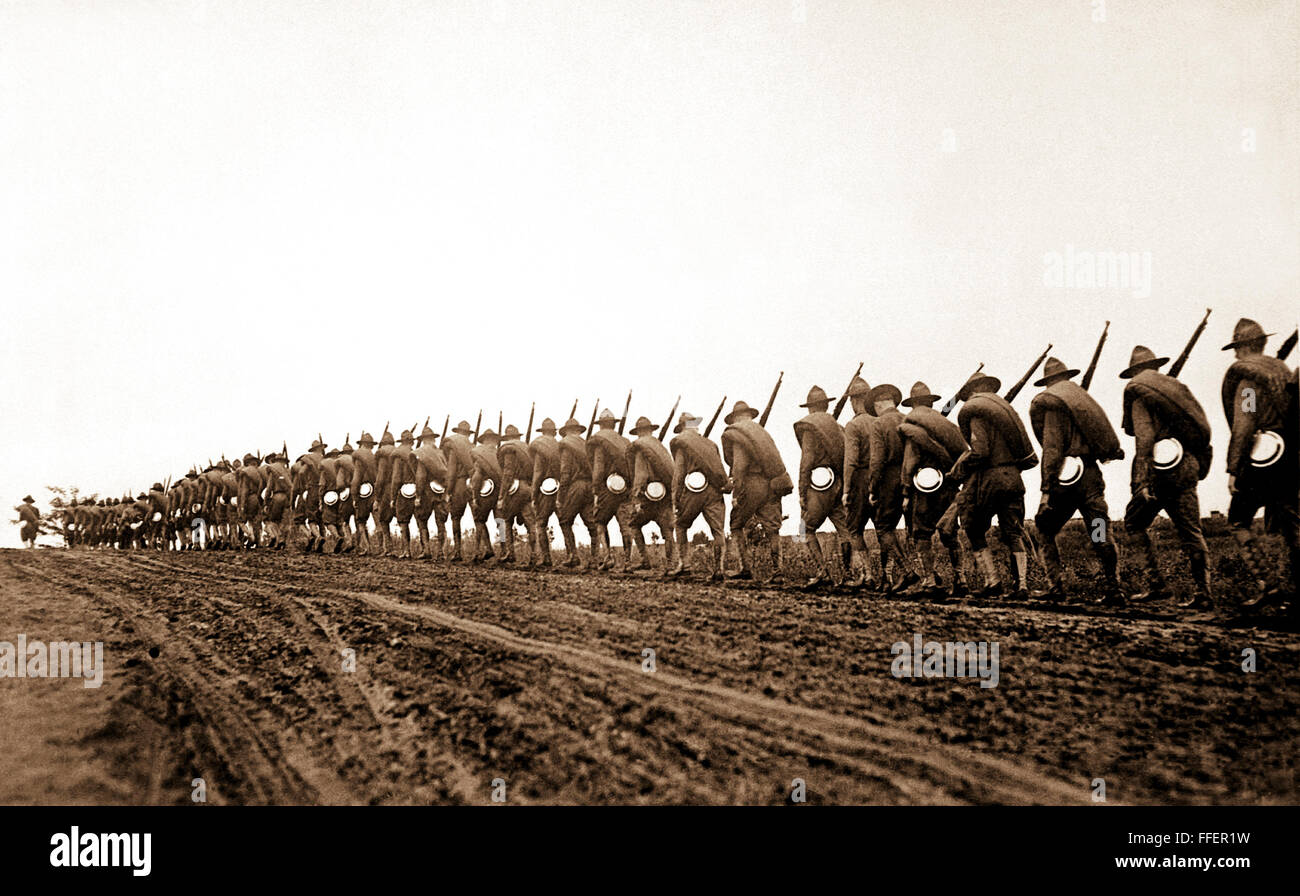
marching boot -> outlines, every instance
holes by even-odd
[[[676,578],[684,575],[689,565],[689,543],[684,540],[678,548],[675,540],[668,542],[670,555],[668,568],[665,572],[665,577]]]
[[[1215,605],[1209,581],[1209,576],[1206,556],[1202,553],[1198,552],[1190,558],[1195,586],[1194,594],[1186,600],[1178,604],[1179,608],[1192,609],[1213,609]]]
[[[975,551],[975,560],[984,582],[984,587],[975,593],[975,597],[986,598],[1002,597],[1005,593],[1005,589],[999,577],[990,548],[986,547]]]
[[[1233,535],[1238,544],[1241,551],[1242,561],[1254,582],[1255,597],[1242,602],[1242,607],[1257,607],[1270,603],[1267,582],[1260,565],[1256,542],[1252,532],[1247,529],[1233,529]]]
[[[746,535],[743,531],[733,535],[739,559],[739,569],[730,577],[737,580],[749,581],[754,579],[749,553],[749,548]]]
[[[807,542],[809,552],[814,562],[816,570],[813,576],[804,582],[802,587],[806,590],[816,589],[831,583],[831,579],[823,552],[817,534],[814,532],[809,534]]]
[[[710,582],[720,582],[725,579],[726,571],[726,540],[724,536],[712,538],[713,571],[710,576]],[[689,544],[684,540],[683,545]]]
[[[1025,550],[1012,552],[1014,570],[1016,582],[1012,597],[1019,600],[1027,599],[1028,595],[1027,587],[1028,577],[1028,556]]]
[[[577,555],[576,540],[572,527],[565,526],[561,526],[561,530],[565,546],[566,558],[562,565],[566,568],[580,568],[581,564]]]
[[[965,567],[962,559],[958,540],[954,537],[949,541],[945,541],[941,535],[941,540],[947,550],[953,572],[953,581],[949,592],[952,597],[957,598],[964,597],[969,593],[967,583]]]
[[[541,559],[541,566],[545,568],[551,568],[553,564],[552,560],[550,538],[545,533],[538,535],[537,542],[540,549]]]
[[[896,567],[900,569],[902,577],[887,590],[889,594],[898,594],[911,588],[920,583],[920,578],[916,573],[915,568],[905,549],[903,541],[897,532],[887,532],[885,538],[891,546],[891,552],[895,559]]]
[[[1059,602],[1064,602],[1067,597],[1063,581],[1063,572],[1058,548],[1054,538],[1045,538],[1043,547],[1044,565],[1045,573],[1050,586],[1044,590],[1031,592],[1030,596],[1035,599]]]
[[[609,535],[608,524],[602,526],[598,526],[593,537],[593,551],[599,545],[598,555],[600,559],[595,568],[601,571],[608,571],[613,569],[615,565]]]
[[[934,563],[934,557],[933,546],[930,540],[926,539],[917,543],[917,550],[921,560],[922,576],[920,583],[920,591],[935,591],[938,586]]]
[[[779,534],[774,533],[767,536],[770,560],[773,570],[766,584],[774,586],[781,586],[785,584],[785,578],[782,570],[781,561]]]
[[[1168,598],[1170,594],[1167,582],[1158,564],[1151,538],[1145,530],[1134,535],[1141,553],[1144,579],[1147,585],[1146,589],[1131,596],[1130,600],[1134,602],[1143,602]]]
[[[866,584],[867,578],[867,566],[863,551],[855,545],[849,544],[849,558],[846,564],[846,577],[842,585],[847,588],[854,589],[862,588]]]
[[[462,538],[463,539],[460,519],[452,521],[452,532],[453,546],[450,559],[454,562],[463,562]]]
[[[674,569],[679,570],[678,575],[685,569],[680,559],[680,552],[677,546],[674,532],[670,530],[665,535],[665,577],[670,577]]]

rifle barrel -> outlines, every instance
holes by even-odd
[[[680,403],[681,395],[679,394],[667,417],[661,426],[658,437],[661,442],[667,436],[671,423],[672,419],[676,412]]]
[[[781,371],[775,384],[766,406],[759,420],[759,425],[765,427],[768,420],[776,398],[783,380],[783,371]]]
[[[849,398],[849,391],[854,381],[860,374],[864,364],[860,362],[855,372],[839,398],[835,406],[833,415],[837,420],[840,415]]]
[[[724,395],[708,424],[704,432],[704,436],[708,438],[721,414],[728,396]]]
[[[1177,377],[1185,365],[1195,345],[1206,328],[1212,309],[1207,308],[1204,316],[1193,333],[1183,350],[1169,370],[1169,376]]]
[[[1081,381],[1081,385],[1084,390],[1088,389],[1093,379],[1104,346],[1107,340],[1110,321],[1106,321],[1103,330],[1089,364]]]
[[[1008,403],[1013,402],[1015,398],[1029,381],[1032,377],[1034,373],[1046,358],[1053,346],[1050,343],[1043,352],[1034,362],[1024,375],[1005,395],[1005,399]]]

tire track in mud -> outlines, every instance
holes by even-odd
[[[161,652],[151,660],[169,695],[196,717],[200,732],[185,731],[184,737],[198,759],[211,754],[217,761],[219,779],[210,783],[209,791],[213,802],[224,802],[223,794],[228,788],[225,776],[229,775],[246,797],[240,802],[317,802],[339,794],[326,770],[309,766],[298,755],[291,758],[281,744],[272,744],[263,729],[252,720],[256,710],[231,690],[229,683],[236,678],[232,669],[190,637],[124,601],[116,589],[91,590],[83,578],[70,578],[28,567],[23,572],[56,587],[85,592],[103,602],[145,642],[168,645],[165,658]],[[180,718],[184,727],[192,727],[183,713]],[[203,675],[204,671],[216,671],[218,675]]]
[[[670,710],[688,709],[749,734],[759,733],[768,753],[809,757],[838,764],[895,791],[909,802],[1086,802],[1086,789],[1019,764],[962,748],[937,743],[893,727],[781,701],[718,684],[697,681],[669,672],[642,673],[637,663],[573,645],[522,636],[503,627],[423,605],[407,603],[381,594],[317,584],[317,591],[363,603],[384,614],[412,616],[481,643],[486,642],[515,653],[561,663],[583,678],[615,682],[628,691],[666,701]],[[191,571],[183,565],[159,561],[159,568],[208,581],[214,579],[275,592],[281,587],[264,579],[221,571]]]

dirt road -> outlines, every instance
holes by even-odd
[[[208,803],[486,803],[503,790],[508,803],[782,803],[802,778],[809,803],[1090,803],[1099,777],[1111,803],[1295,803],[1300,749],[1300,635],[1275,621],[1189,620],[1175,612],[1040,607],[1003,602],[954,604],[663,582],[649,578],[544,574],[298,553],[0,551],[0,639],[103,640],[106,676],[98,690],[67,680],[0,678],[0,798],[5,802],[189,802],[200,778]],[[983,688],[976,678],[896,678],[891,672],[893,643],[925,641],[998,642],[998,686]],[[1242,671],[1246,649],[1255,651],[1256,671]]]

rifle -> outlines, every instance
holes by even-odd
[[[531,407],[526,430],[525,443],[528,444],[531,442],[531,436],[533,432],[533,427],[535,411],[535,401]]]
[[[1177,377],[1187,361],[1196,343],[1206,328],[1211,309],[1207,308],[1205,315],[1197,327],[1181,353],[1170,368],[1168,372],[1170,376]]]
[[[441,440],[445,440],[447,435],[449,424],[450,416],[448,413],[445,418],[444,425],[442,432]]]
[[[618,429],[619,435],[623,435],[632,397],[632,390],[629,390],[629,392],[622,417],[619,422]]]
[[[764,410],[759,420],[759,425],[765,427],[783,379],[783,371],[781,371]]]
[[[287,440],[282,440],[282,449],[283,455],[282,462],[287,470],[291,464],[288,457],[287,444]]]
[[[679,395],[668,415],[661,427],[658,437],[661,442],[667,436],[672,419],[676,412],[680,403],[681,396]]]
[[[1011,403],[1029,381],[1037,369],[1044,361],[1053,346],[1050,343],[1040,356],[1035,360],[1031,366],[1017,383],[1008,391],[1004,397],[1007,402]]]
[[[1110,321],[1106,321],[1104,328],[1093,354],[1090,362],[1081,381],[1082,388],[1086,391],[1089,387],[1093,379],[1103,347],[1107,340],[1109,325]]]
[[[422,433],[427,428],[431,418],[431,414],[426,416],[426,421],[422,429]],[[419,440],[419,445],[420,443],[422,446],[423,438],[422,436]]]
[[[855,373],[851,378],[843,393],[839,398],[834,409],[833,415],[837,420],[849,398],[849,389],[860,374],[863,367],[863,362],[860,362]]]
[[[1278,359],[1285,361],[1300,340],[1300,327],[1287,338],[1277,352]]]
[[[957,396],[960,391],[960,387],[954,393],[952,397],[947,401],[941,410],[943,416],[947,417],[955,407],[959,400]],[[984,362],[980,362],[976,370],[971,376],[978,375],[984,368]]]
[[[478,441],[478,440],[481,423],[482,413],[482,409],[479,410],[476,422],[473,437],[475,445]]]
[[[504,429],[503,422],[503,411],[499,410],[498,423],[498,428],[497,433],[499,437]]]
[[[575,398],[569,417],[569,419],[576,417],[576,411],[579,403],[579,399]]]
[[[589,438],[594,430],[600,401],[599,397],[594,405],[590,423],[587,429],[587,434]]]
[[[704,432],[704,436],[708,438],[713,428],[720,416],[727,400],[727,396],[724,395],[708,424]]]

